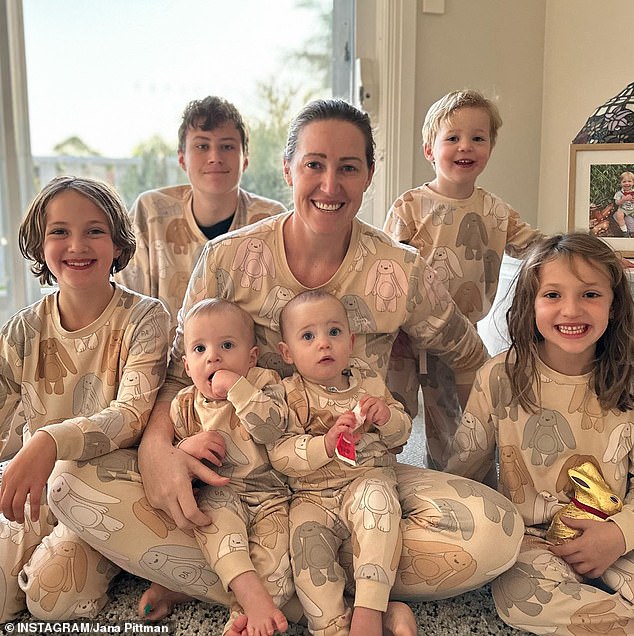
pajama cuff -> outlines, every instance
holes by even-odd
[[[229,591],[229,586],[232,580],[241,574],[250,571],[256,571],[247,550],[236,550],[220,558],[213,566],[213,568],[220,579],[226,591]]]
[[[390,585],[373,580],[367,579],[356,579],[355,583],[356,587],[355,599],[354,603],[355,607],[359,606],[383,612],[387,610],[391,589]]]

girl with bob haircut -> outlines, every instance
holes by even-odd
[[[39,280],[41,284],[52,285],[56,280],[46,263],[43,252],[44,239],[46,226],[46,207],[55,196],[66,191],[73,191],[87,198],[99,208],[105,215],[115,247],[120,250],[120,254],[113,260],[112,267],[113,274],[125,268],[135,252],[136,242],[129,217],[125,205],[114,188],[107,183],[93,179],[73,176],[59,176],[52,179],[36,196],[32,202],[20,229],[19,244],[22,255],[28,260],[33,261],[31,271]]]
[[[634,456],[631,431],[634,402],[634,302],[620,258],[606,243],[591,234],[571,233],[544,239],[535,245],[520,268],[515,295],[507,315],[511,347],[489,361],[479,371],[454,442],[448,471],[481,480],[492,466],[497,446],[500,461],[498,490],[516,504],[527,529],[516,564],[492,583],[493,596],[500,618],[513,627],[536,633],[576,633],[589,614],[597,631],[624,634],[634,633],[634,581],[622,573],[634,571],[634,506],[628,476],[634,472]],[[577,500],[577,489],[582,487],[588,499]],[[526,602],[526,586],[530,580],[530,602]]]
[[[126,266],[136,247],[125,205],[111,186],[89,178],[61,176],[48,183],[31,203],[19,232],[19,247],[42,284],[57,284],[57,289],[12,316],[0,331],[0,436],[2,457],[10,456],[9,445],[15,441],[18,451],[5,468],[0,489],[0,577],[4,586],[0,607],[0,624],[14,619],[27,608],[38,619],[57,620],[94,617],[106,604],[108,584],[118,568],[105,564],[103,557],[68,529],[66,521],[76,513],[77,496],[90,499],[96,495],[85,490],[64,471],[57,477],[51,473],[75,462],[88,462],[117,449],[126,449],[138,443],[166,374],[168,315],[160,301],[135,293],[113,282],[110,275]],[[119,527],[103,507],[101,527],[111,532]],[[66,582],[51,592],[50,581],[60,570],[67,573]],[[54,516],[47,503],[47,495],[61,506],[59,514]]]

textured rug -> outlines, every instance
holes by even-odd
[[[421,603],[411,604],[416,617],[419,636],[476,636],[495,635],[520,636],[525,633],[506,626],[497,616],[488,586],[452,599]],[[87,622],[107,627],[121,626],[121,633],[133,633],[141,629],[125,628],[125,623],[137,623],[141,628],[146,627],[136,614],[138,599],[147,586],[147,582],[123,573],[115,582],[111,591],[112,600],[97,618]],[[229,614],[225,608],[200,602],[192,602],[179,606],[170,619],[157,624],[165,626],[165,633],[174,636],[220,635]],[[299,625],[291,625],[287,633],[290,636],[309,636],[308,630]],[[30,622],[35,621],[25,612],[17,622]]]

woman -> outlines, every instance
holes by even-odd
[[[464,398],[486,354],[476,332],[415,250],[395,243],[383,232],[355,218],[374,172],[374,145],[368,116],[339,99],[308,103],[291,125],[284,160],[284,175],[294,194],[294,210],[242,229],[207,244],[191,278],[181,314],[201,298],[219,296],[239,304],[254,317],[260,353],[259,364],[289,374],[277,351],[279,313],[284,303],[306,289],[321,288],[339,297],[346,307],[356,336],[353,357],[363,373],[385,375],[392,344],[400,327],[408,334],[416,347],[435,351],[456,373]],[[168,416],[169,401],[187,381],[182,362],[182,329],[179,323],[166,382],[139,449],[139,464],[147,499],[132,454],[115,453],[89,466],[66,465],[71,477],[110,499],[107,514],[122,521],[122,528],[94,533],[66,513],[60,501],[51,505],[56,515],[122,568],[196,598],[225,603],[229,598],[205,563],[189,529],[210,522],[198,508],[192,492],[192,477],[212,484],[221,482],[215,472],[173,446],[173,429]],[[403,515],[403,549],[393,597],[408,600],[445,598],[479,587],[513,564],[523,532],[522,520],[508,500],[480,484],[428,470],[400,465],[397,471]],[[221,443],[210,445],[208,460],[216,463],[224,451]],[[340,557],[342,564],[351,564],[352,545]],[[283,610],[291,621],[298,617],[288,605]],[[399,607],[387,620],[402,618]],[[416,629],[410,615],[406,634]],[[167,606],[181,598],[176,594],[166,600]],[[388,624],[388,634],[397,628]]]

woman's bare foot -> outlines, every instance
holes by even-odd
[[[223,633],[223,636],[248,636],[247,631],[248,618],[245,614],[232,613],[229,621]]]
[[[407,603],[393,601],[389,603],[386,611],[383,616],[383,636],[417,636],[418,631],[415,618],[411,608]]]
[[[175,605],[193,600],[191,597],[183,593],[174,592],[156,583],[151,583],[150,587],[141,596],[138,606],[138,615],[146,619],[154,621],[162,619],[171,614]]]

